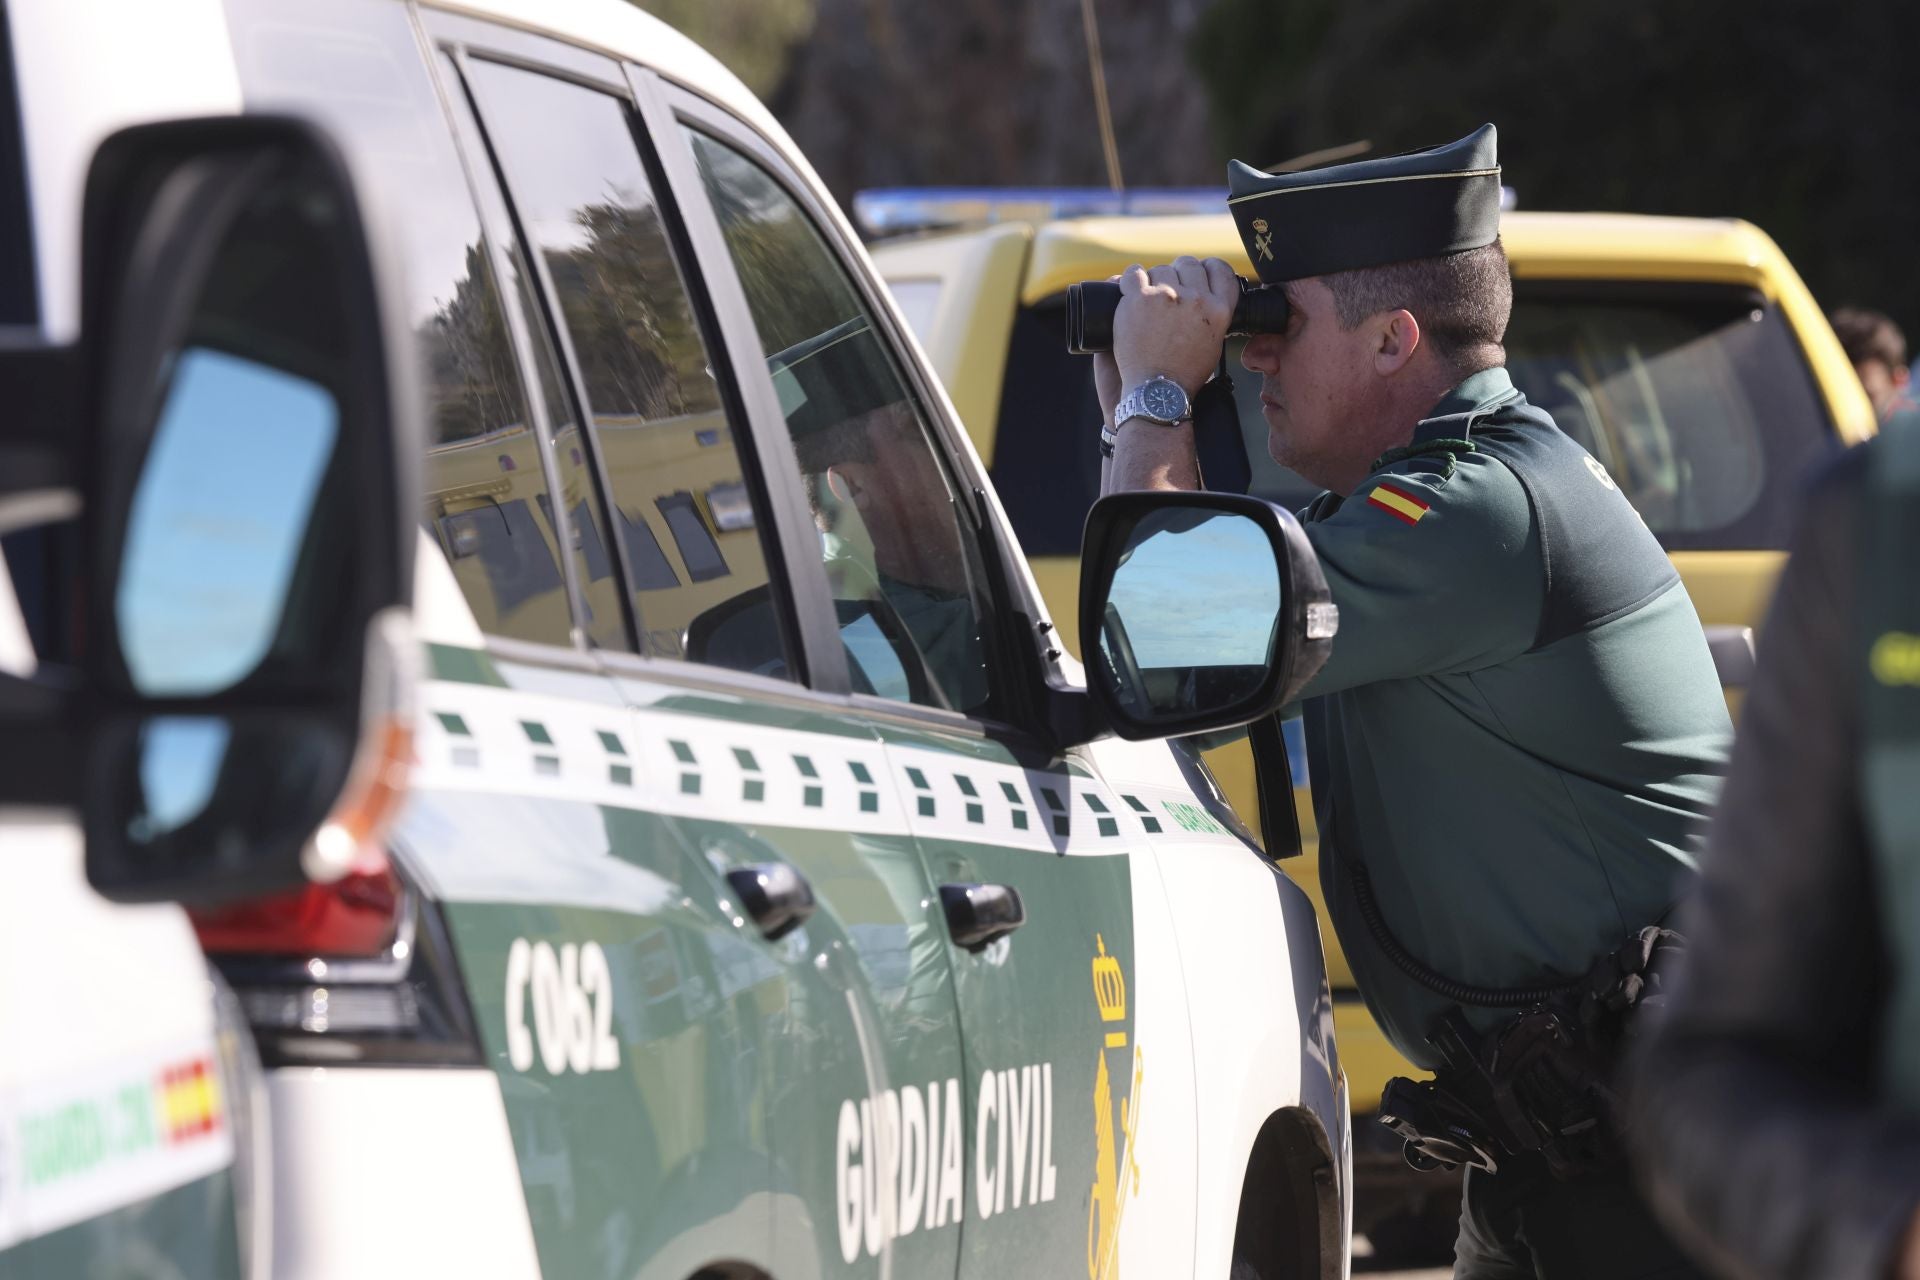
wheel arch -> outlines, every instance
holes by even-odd
[[[738,1261],[719,1261],[708,1264],[690,1276],[688,1280],[774,1280],[769,1273],[750,1263]]]
[[[1264,1123],[1249,1153],[1236,1222],[1234,1260],[1248,1265],[1264,1280],[1298,1276],[1337,1280],[1343,1273],[1345,1217],[1341,1204],[1338,1155],[1317,1114],[1297,1105],[1274,1112]]]

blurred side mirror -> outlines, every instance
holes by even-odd
[[[1296,519],[1282,508],[1256,498],[1219,493],[1150,491],[1115,494],[1099,500],[1089,514],[1083,544],[1081,626],[1090,690],[1116,733],[1128,740],[1177,736],[1249,723],[1294,699],[1327,658],[1338,618],[1316,558]]]
[[[137,126],[106,139],[90,170],[82,228],[82,339],[63,359],[73,378],[67,422],[26,426],[37,443],[63,442],[68,480],[81,499],[76,646],[69,669],[40,676],[41,687],[64,680],[60,728],[72,741],[66,794],[20,795],[0,785],[0,799],[78,806],[91,884],[113,900],[202,900],[265,893],[345,874],[391,785],[393,760],[407,753],[414,476],[419,417],[396,277],[386,269],[345,162],[320,128],[299,120],[246,116]],[[28,748],[36,728],[17,713],[32,701],[0,689],[0,756]]]

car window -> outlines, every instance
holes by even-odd
[[[1518,387],[1606,466],[1668,550],[1784,547],[1798,480],[1835,438],[1834,427],[1783,313],[1740,287],[1520,280],[1507,339],[1508,367]],[[990,475],[1028,555],[1077,555],[1086,511],[1098,495],[1097,403],[1088,360],[1066,353],[1059,299],[1020,309],[1014,324]],[[1318,488],[1271,458],[1259,402],[1261,379],[1239,364],[1244,339],[1234,339],[1226,351],[1252,476],[1251,491],[1296,511],[1312,499]]]
[[[1508,365],[1517,385],[1602,463],[1669,549],[1772,548],[1786,545],[1799,478],[1835,437],[1831,422],[1784,314],[1747,289],[1718,287],[1586,286],[1565,282],[1521,281],[1507,338]]]
[[[644,654],[686,658],[689,629],[709,612],[767,584],[768,575],[744,468],[710,363],[699,323],[638,149],[635,120],[626,103],[611,94],[518,68],[477,60],[470,63],[471,85],[524,235],[549,278],[561,336],[571,355],[614,503],[613,520],[634,579],[634,605]],[[754,669],[785,677],[789,667],[776,642],[773,658],[761,651]],[[708,649],[694,656],[725,664],[724,651]]]
[[[538,282],[486,159],[487,151],[452,57],[442,53],[437,60],[450,91],[447,106],[463,146],[480,167],[473,190],[487,234],[497,250],[493,263],[505,275],[506,299],[516,307],[532,358],[537,389],[551,436],[550,464],[564,498],[575,561],[575,575],[582,598],[584,630],[593,644],[605,648],[625,649],[630,645],[620,597],[624,588],[614,559],[602,491],[587,455],[588,448],[547,327],[542,323]],[[539,512],[549,528],[556,528],[551,486],[535,496]]]
[[[807,488],[855,687],[866,693],[972,713],[984,708],[990,693],[981,601],[985,598],[972,528],[924,413],[843,264],[797,201],[759,162],[705,133],[688,130],[696,159],[744,287]]]
[[[493,635],[557,644],[568,644],[572,621],[547,499],[546,477],[469,188],[405,9],[372,0],[230,0],[227,20],[249,109],[289,108],[316,114],[345,136],[368,169],[407,195],[390,203],[407,269],[406,307],[425,371],[428,419],[423,521],[445,554],[481,629]]]

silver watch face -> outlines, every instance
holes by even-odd
[[[1169,421],[1179,419],[1188,412],[1188,400],[1184,390],[1176,383],[1166,378],[1158,377],[1147,381],[1141,388],[1141,403],[1148,416]]]

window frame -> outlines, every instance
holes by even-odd
[[[470,67],[476,55],[464,42],[447,49],[459,79],[447,92],[461,94],[478,134],[477,143],[485,152],[472,158],[476,166],[484,165],[491,182],[490,194],[504,207],[510,233],[520,248],[540,314],[529,320],[544,324],[551,349],[559,365],[560,388],[574,414],[607,527],[599,531],[619,577],[623,624],[628,646],[638,652],[642,628],[634,595],[637,578],[624,540],[615,522],[613,496],[598,435],[594,429],[578,358],[557,304],[557,295],[548,264],[526,233],[525,223],[488,126]],[[548,67],[534,61],[479,50],[478,59],[620,97],[605,76],[609,70],[579,60],[594,55],[576,54],[576,65]],[[554,424],[549,424],[543,456],[553,506],[558,516],[564,483],[559,473],[554,445]],[[585,637],[585,591],[582,585],[575,591],[575,634]],[[567,512],[569,547],[573,538],[571,510]],[[504,265],[496,268],[496,277],[505,280]]]
[[[785,508],[797,502],[800,515],[806,511],[796,467],[790,480],[764,460],[787,452],[783,439],[771,455],[733,377],[724,328],[700,268],[700,259],[683,218],[626,63],[549,38],[456,15],[428,13],[421,15],[433,48],[452,58],[461,80],[444,91],[465,96],[486,154],[468,155],[465,139],[455,136],[472,171],[483,173],[507,211],[538,296],[540,317],[561,367],[563,390],[574,410],[603,509],[610,524],[617,509],[578,360],[546,261],[525,235],[518,204],[500,166],[484,112],[471,87],[470,62],[480,60],[569,83],[613,97],[627,111],[636,157],[644,170],[714,376],[753,503],[769,519],[756,523],[782,638],[793,672],[792,679],[756,675],[641,652],[640,635],[644,620],[635,591],[636,574],[617,528],[602,530],[620,574],[629,651],[590,649],[596,661],[638,662],[658,679],[663,663],[675,671],[708,672],[752,682],[756,688],[806,688],[816,669],[818,654],[807,633],[805,600],[790,580],[796,571],[795,540]],[[584,635],[583,595],[573,595],[576,634]],[[549,459],[549,490],[559,482]],[[825,595],[824,570],[813,566]]]
[[[848,247],[850,233],[807,183],[799,179],[782,147],[736,114],[669,76],[616,55],[480,18],[434,10],[416,10],[424,60],[443,95],[468,94],[466,83],[447,84],[436,54],[444,51],[458,67],[468,54],[614,94],[634,111],[634,140],[674,250],[742,460],[743,477],[760,512],[763,551],[794,675],[786,679],[639,652],[632,607],[626,608],[632,652],[587,647],[581,595],[568,592],[577,634],[571,647],[485,634],[485,649],[522,661],[632,676],[746,696],[796,708],[837,707],[906,727],[932,727],[1044,753],[1049,689],[1070,694],[1039,598],[1027,588],[1018,548],[972,450],[884,288]],[[892,348],[897,367],[918,400],[971,528],[985,576],[986,640],[996,691],[989,715],[971,715],[854,693],[810,507],[752,315],[682,126],[703,130],[754,157],[805,211]],[[443,104],[443,118],[474,184],[490,180],[518,230],[517,211],[490,154],[474,156]],[[558,371],[593,449],[593,470],[605,510],[613,510],[576,366]],[[531,412],[546,417],[534,355],[526,332],[510,329]],[[532,284],[542,315],[523,319],[553,327],[560,312],[541,263]],[[506,251],[478,210],[496,278]],[[503,289],[502,304],[511,313],[523,302]],[[468,99],[484,142],[487,123]],[[549,490],[557,484],[557,471],[548,463]],[[540,261],[519,237],[530,264]]]
[[[440,104],[445,128],[465,175],[493,288],[503,318],[528,417],[533,426],[548,497],[548,518],[560,543],[558,559],[568,603],[570,624],[568,650],[588,650],[584,585],[579,581],[578,566],[570,550],[573,543],[572,512],[564,507],[564,489],[555,451],[555,426],[548,414],[546,388],[530,330],[541,318],[527,313],[527,300],[519,289],[510,288],[508,248],[499,233],[516,234],[512,209],[488,155],[474,155],[456,113],[464,110],[477,133],[482,126],[463,82],[448,83],[441,66],[442,54],[459,69],[463,51],[422,32],[422,57]],[[631,610],[623,606],[623,629],[632,644],[634,625]],[[483,632],[489,638],[547,647],[541,642]]]
[[[822,566],[815,554],[812,577],[827,607],[824,645],[839,681],[832,690],[864,714],[931,724],[1001,739],[1011,731],[1026,736],[1039,724],[1031,675],[1040,654],[1025,662],[1014,647],[1033,638],[1008,636],[1008,620],[1043,615],[1013,587],[1020,580],[1007,561],[1010,541],[1004,534],[972,454],[924,362],[914,358],[915,344],[884,286],[849,247],[845,228],[797,173],[783,150],[748,122],[704,96],[656,74],[629,67],[630,76],[651,78],[661,119],[648,121],[657,138],[664,128],[674,133],[668,176],[685,187],[680,204],[711,224],[711,250],[719,264],[709,277],[739,297],[737,346],[753,353],[758,406],[791,461],[792,449],[771,377],[765,370],[762,342],[684,129],[700,131],[741,152],[760,166],[810,222],[888,346],[894,365],[916,400],[919,413],[950,482],[978,560],[982,632],[992,694],[985,712],[970,714],[853,692]]]

